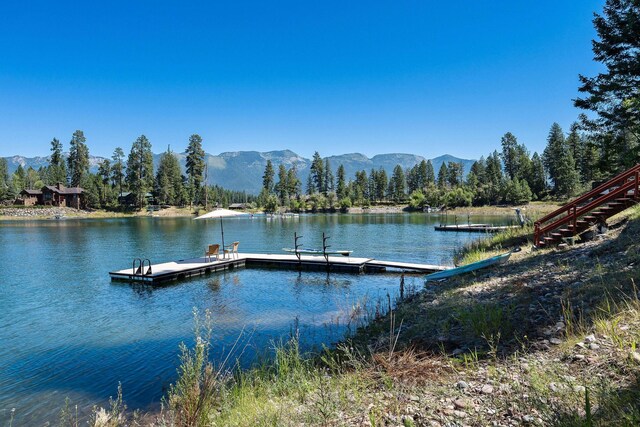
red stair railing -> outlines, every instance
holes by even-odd
[[[621,173],[594,189],[538,220],[534,224],[534,245],[538,246],[540,244],[544,234],[557,228],[565,224],[571,223],[574,231],[577,229],[577,221],[579,217],[584,215],[603,204],[624,196],[634,189],[634,199],[640,198],[640,164],[639,164]]]

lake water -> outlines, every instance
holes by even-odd
[[[179,343],[193,343],[193,310],[211,310],[214,322],[214,354],[225,355],[239,336],[242,363],[249,363],[256,354],[267,354],[271,342],[286,339],[297,326],[304,348],[335,342],[345,334],[347,318],[353,306],[364,301],[370,304],[398,294],[398,275],[364,275],[241,269],[154,287],[110,281],[108,272],[129,267],[134,257],[150,258],[154,263],[202,255],[207,244],[220,242],[220,220],[194,221],[190,218],[128,218],[124,219],[74,219],[42,221],[0,221],[0,426],[8,425],[14,407],[14,425],[54,423],[66,398],[85,415],[92,404],[107,405],[110,396],[114,396],[121,381],[126,404],[131,408],[154,409],[176,376]],[[240,240],[240,252],[281,253],[282,247],[292,247],[294,231],[303,236],[304,247],[322,247],[322,233],[326,231],[333,249],[351,249],[354,256],[451,265],[453,251],[478,234],[434,232],[433,228],[439,217],[421,214],[340,215],[303,215],[295,219],[236,218],[224,219],[225,243]],[[418,275],[407,278],[407,286],[421,287],[422,281]],[[488,219],[471,217],[474,222]]]

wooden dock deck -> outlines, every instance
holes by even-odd
[[[496,226],[489,224],[455,224],[451,225],[443,225],[433,227],[437,231],[443,231],[466,232],[483,232],[487,233],[492,232],[497,232],[509,229],[515,228],[519,228],[521,226],[517,225]]]
[[[423,264],[386,261],[369,258],[330,256],[326,260],[324,256],[301,255],[299,260],[295,255],[287,254],[263,254],[241,253],[234,258],[215,260],[215,258],[210,261],[202,257],[155,264],[143,269],[143,273],[139,273],[133,268],[110,272],[111,280],[130,281],[139,281],[153,283],[182,279],[224,270],[247,267],[336,272],[365,273],[381,273],[389,269],[412,273],[431,273],[445,270],[452,267]]]

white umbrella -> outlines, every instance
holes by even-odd
[[[247,213],[243,212],[239,212],[227,209],[219,208],[221,209],[216,209],[203,215],[196,217],[195,219],[220,218],[220,223],[222,239],[222,247],[224,252],[224,232],[223,227],[222,218],[227,217],[233,217],[247,215]]]

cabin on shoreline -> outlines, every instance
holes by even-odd
[[[79,209],[83,208],[85,204],[84,195],[84,190],[80,187],[66,187],[59,183],[54,186],[43,186],[40,190],[26,189],[21,191],[14,204],[28,206],[41,205],[45,206],[68,207]]]
[[[228,209],[233,210],[244,210],[250,208],[249,204],[247,203],[233,203],[229,205]]]

